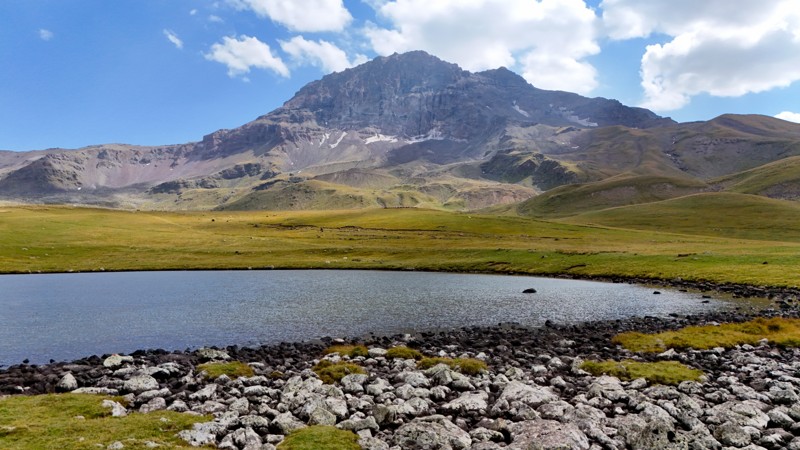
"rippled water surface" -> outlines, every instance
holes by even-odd
[[[28,357],[32,363],[82,358],[93,354],[126,353],[145,348],[181,349],[209,345],[250,345],[305,340],[325,336],[357,336],[372,332],[383,334],[413,330],[495,324],[512,321],[528,325],[542,324],[547,319],[562,323],[675,313],[685,314],[732,308],[742,304],[718,298],[704,304],[699,294],[659,289],[663,294],[654,296],[652,288],[634,285],[515,276],[433,273],[329,270],[325,271],[220,271],[10,275],[0,276],[0,365],[16,364]],[[524,288],[536,288],[537,294],[522,294]]]

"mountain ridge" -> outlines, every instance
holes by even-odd
[[[538,211],[526,203],[547,201],[550,190],[602,193],[606,184],[618,188],[629,181],[639,188],[658,184],[644,178],[655,177],[692,192],[696,189],[724,189],[724,183],[712,183],[714,179],[754,169],[800,153],[800,126],[762,116],[724,115],[707,122],[680,124],[642,108],[628,107],[615,100],[538,89],[504,67],[473,73],[420,51],[382,57],[307,84],[280,107],[237,128],[216,130],[195,142],[162,146],[98,145],[72,150],[55,149],[26,152],[0,152],[0,200],[108,204],[125,208],[179,209],[249,208],[264,209],[413,206],[469,210],[522,201],[519,212]],[[642,199],[662,199],[671,193],[661,187],[659,192],[642,192]],[[768,192],[795,192],[793,186]]]

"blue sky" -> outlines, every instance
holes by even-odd
[[[227,0],[3,0],[0,7],[0,150],[29,150],[55,147],[70,148],[105,143],[152,145],[190,142],[218,129],[237,127],[278,107],[306,83],[380,55],[422,49],[474,72],[505,65],[538,87],[618,99],[628,105],[644,106],[680,121],[706,120],[727,112],[765,114],[800,121],[800,10],[797,0],[648,0]]]

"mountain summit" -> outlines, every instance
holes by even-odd
[[[189,208],[280,209],[423,206],[466,210],[526,200],[558,186],[601,182],[608,177],[657,176],[695,186],[705,186],[704,173],[714,167],[713,155],[703,161],[685,155],[676,143],[688,136],[706,149],[720,147],[719,135],[737,134],[738,150],[767,135],[791,141],[795,129],[757,122],[758,134],[747,128],[718,125],[679,125],[648,110],[624,106],[618,101],[538,89],[505,68],[472,73],[420,51],[378,58],[308,84],[279,108],[236,129],[216,131],[193,143],[153,147],[101,145],[74,150],[51,150],[21,153],[0,152],[0,196],[12,200],[95,203],[126,207],[185,209]],[[758,163],[727,164],[745,171],[757,167]]]

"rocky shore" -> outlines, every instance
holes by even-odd
[[[369,347],[369,355],[351,358],[366,369],[367,375],[351,374],[334,384],[324,384],[311,368],[323,358],[335,362],[349,357],[321,354],[326,347],[342,340],[327,339],[311,343],[291,343],[253,348],[202,349],[188,352],[139,351],[127,356],[107,355],[48,365],[15,365],[0,372],[0,391],[4,394],[30,394],[71,391],[126,396],[127,406],[109,401],[114,415],[166,410],[213,415],[214,419],[181,434],[192,445],[213,444],[226,449],[271,450],[291,431],[312,424],[332,425],[358,433],[363,449],[734,449],[800,449],[800,350],[762,344],[728,349],[669,351],[660,355],[636,355],[610,343],[611,336],[626,330],[653,332],[693,325],[749,320],[748,314],[735,312],[662,319],[653,317],[528,329],[513,324],[386,337],[369,337],[358,342]],[[685,381],[676,386],[652,385],[643,379],[623,381],[607,376],[593,376],[580,369],[581,361],[625,358],[648,360],[673,359],[705,371],[702,382]],[[476,358],[487,362],[489,369],[475,375],[464,375],[443,364],[421,371],[413,359],[388,359],[385,350],[397,345],[408,345],[428,356]],[[218,360],[236,360],[248,363],[256,371],[253,377],[208,379],[196,369],[200,363]],[[798,316],[794,307],[766,314]]]

